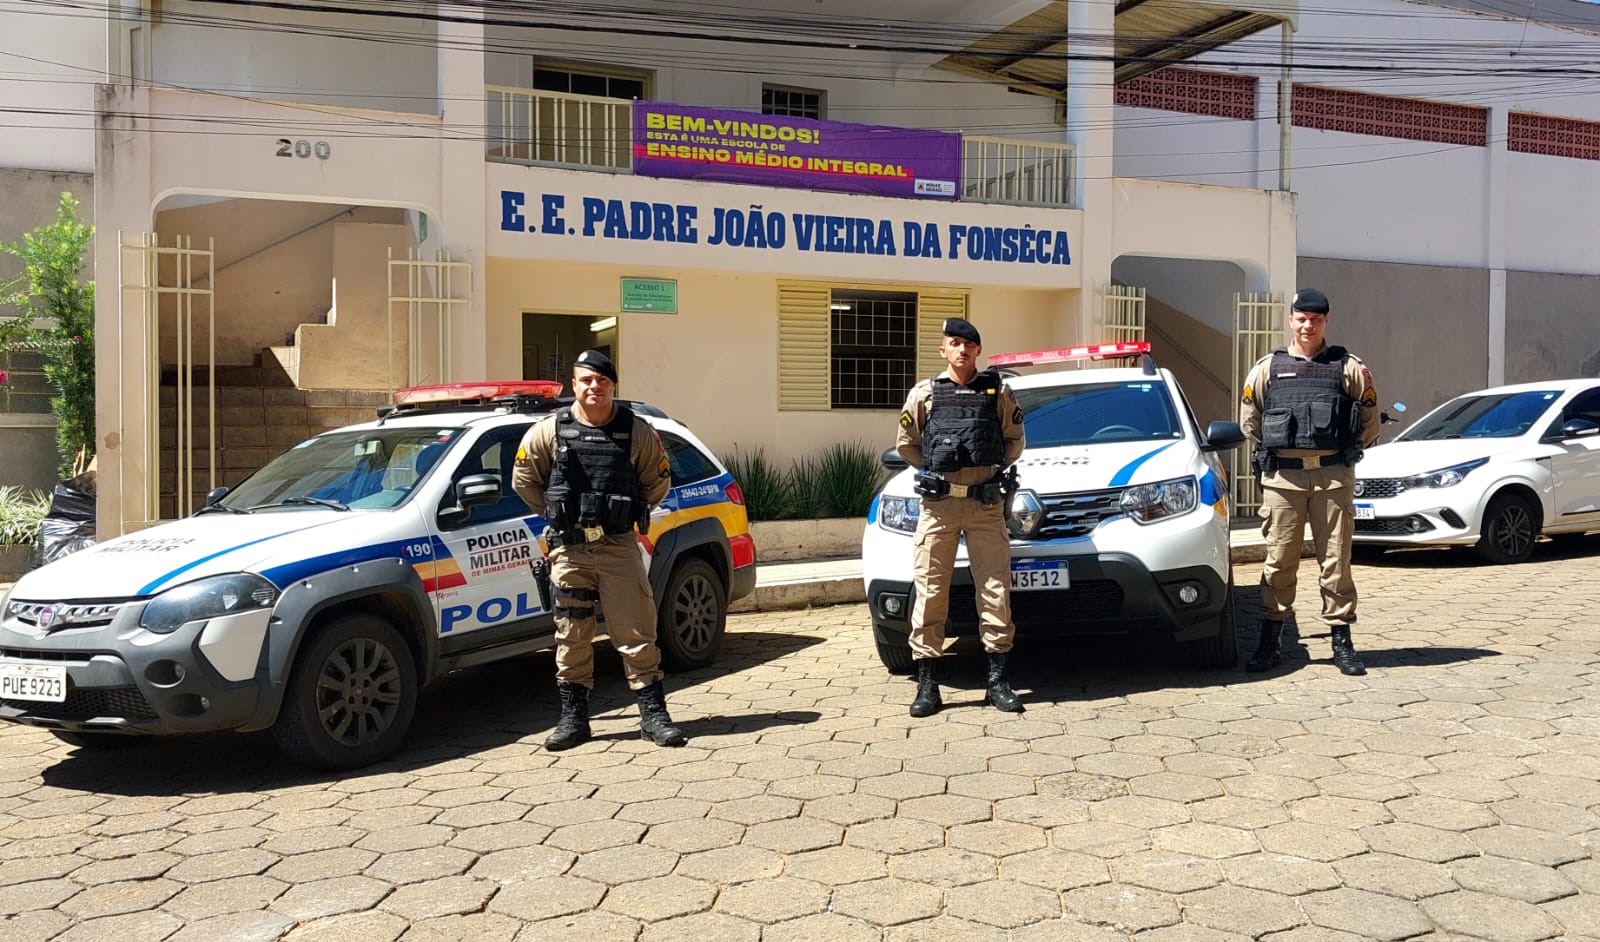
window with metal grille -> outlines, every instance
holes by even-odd
[[[50,401],[53,391],[44,374],[45,358],[34,351],[22,351],[0,352],[0,369],[6,373],[6,380],[0,387],[0,413],[45,414],[50,413]]]
[[[1474,146],[1487,146],[1489,108],[1375,94],[1298,83],[1293,86],[1292,116],[1293,126],[1404,139]]]
[[[1169,66],[1118,85],[1115,90],[1115,104],[1132,107],[1140,107],[1242,120],[1255,120],[1257,113],[1257,79],[1253,76],[1175,67]]]
[[[1592,160],[1600,160],[1600,122],[1534,113],[1510,112],[1508,116],[1508,151]]]
[[[918,298],[917,293],[834,289],[830,295],[831,401],[832,408],[899,409],[915,380],[917,360],[917,320]]]
[[[590,71],[553,66],[536,65],[533,72],[533,88],[538,90],[616,99],[633,100],[645,98],[646,77],[637,74],[613,73],[601,70]]]
[[[823,119],[825,110],[825,93],[819,90],[770,85],[762,85],[762,114],[769,115]]]

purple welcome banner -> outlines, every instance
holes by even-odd
[[[666,177],[908,197],[955,199],[961,190],[962,142],[960,135],[930,130],[894,128],[685,106],[656,101],[636,101],[633,105],[633,165],[635,174]]]

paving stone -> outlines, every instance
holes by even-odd
[[[9,891],[30,890],[37,893],[28,909],[55,906],[77,919],[86,920],[150,909],[160,905],[184,889],[184,885],[170,880],[157,879],[142,881],[104,884],[78,891],[69,883],[64,893],[49,884],[63,881],[51,881],[45,884],[22,884],[8,889]],[[59,896],[58,902],[48,903],[43,901]]]
[[[901,817],[919,819],[948,827],[954,825],[986,821],[992,817],[993,805],[990,800],[946,794],[912,799],[901,803],[897,814]]]
[[[131,857],[103,861],[89,864],[73,871],[73,882],[87,886],[91,886],[122,881],[145,880],[161,876],[186,860],[180,855],[163,851],[159,852],[138,854]]]
[[[369,912],[334,916],[302,924],[290,931],[284,938],[284,942],[392,942],[399,939],[409,927],[408,921],[401,917],[390,913]]]
[[[1003,857],[1044,847],[1049,842],[1045,829],[1003,821],[989,821],[953,826],[947,830],[947,843],[952,847]]]
[[[1342,888],[1308,895],[1299,899],[1301,909],[1312,923],[1327,928],[1354,934],[1367,939],[1388,940],[1403,939],[1426,932],[1432,927],[1430,920],[1412,903],[1361,890]]]
[[[943,893],[934,887],[892,878],[848,884],[834,889],[832,907],[834,912],[864,920],[874,926],[887,926],[933,917],[939,913],[943,900]]]
[[[936,848],[893,857],[889,863],[890,874],[898,879],[943,888],[993,881],[998,871],[998,860],[985,854],[957,848]]]
[[[1493,857],[1478,857],[1469,859],[1454,861],[1449,868],[1456,883],[1464,889],[1534,904],[1545,902],[1577,893],[1579,889],[1560,872],[1547,867],[1525,862]]]
[[[1068,824],[1089,821],[1089,803],[1081,801],[1060,799],[1053,796],[1034,795],[1002,800],[992,805],[994,819],[1047,828],[1053,828]]]
[[[1336,888],[1341,885],[1341,878],[1331,865],[1282,854],[1251,854],[1225,859],[1220,864],[1229,884],[1289,896],[1297,896],[1316,891]]]
[[[790,854],[839,845],[844,835],[844,828],[831,822],[806,817],[760,823],[747,829],[743,840],[745,844]]]
[[[1352,830],[1390,823],[1396,819],[1388,806],[1381,802],[1321,795],[1288,803],[1287,807],[1292,819]]]
[[[254,848],[249,848],[188,858],[165,872],[167,877],[181,882],[194,883],[263,873],[282,859],[278,854]]]
[[[1293,900],[1274,892],[1233,886],[1216,886],[1182,895],[1182,903],[1186,921],[1198,923],[1224,932],[1237,933],[1252,937],[1267,933],[1286,930],[1304,922],[1304,917]]]
[[[855,794],[824,797],[806,802],[804,808],[806,816],[830,821],[847,826],[859,824],[868,821],[885,819],[894,816],[897,806],[895,801],[879,796]]]
[[[885,942],[1007,942],[1007,934],[1005,930],[948,916],[931,918],[888,928],[884,935]]]
[[[1083,922],[1110,927],[1126,932],[1137,932],[1176,924],[1181,920],[1178,901],[1168,894],[1124,884],[1108,883],[1069,891],[1062,896],[1065,910],[1068,915]]]
[[[883,934],[877,927],[847,916],[830,913],[810,916],[765,927],[761,933],[762,942],[880,942]]]
[[[1567,939],[1574,939],[1580,934],[1584,937],[1592,939],[1600,939],[1600,897],[1585,894],[1578,896],[1571,896],[1541,904],[1541,909],[1568,931]]]
[[[402,938],[402,942],[457,942],[464,939],[471,939],[475,942],[513,942],[524,925],[519,921],[496,913],[473,913],[423,919],[414,923]]]
[[[164,908],[192,922],[215,916],[263,908],[283,894],[289,888],[287,883],[264,876],[244,876],[191,885],[162,904]]]
[[[1369,851],[1369,846],[1360,836],[1333,826],[1303,822],[1291,822],[1272,826],[1260,834],[1260,842],[1263,851],[1327,862]]]
[[[786,921],[813,914],[822,913],[828,909],[830,894],[829,888],[821,884],[791,877],[780,877],[726,887],[720,894],[716,903],[717,911],[746,920],[766,924]]]
[[[844,842],[848,845],[889,854],[908,853],[917,850],[943,846],[945,838],[944,829],[930,823],[906,819],[891,819],[868,822],[850,827],[846,833]]]
[[[710,907],[717,894],[717,887],[711,883],[676,875],[628,883],[615,887],[607,893],[602,905],[606,910],[621,913],[648,923],[703,911]]]
[[[1109,858],[1146,849],[1150,846],[1150,836],[1146,830],[1119,823],[1099,821],[1092,821],[1053,828],[1050,833],[1051,846],[1067,850],[1074,850]]]
[[[177,916],[157,910],[150,910],[87,920],[74,923],[69,929],[54,938],[68,942],[103,942],[108,939],[115,939],[121,942],[156,942],[170,938],[183,924]]]
[[[701,820],[665,822],[651,826],[643,839],[644,843],[681,853],[688,853],[736,844],[742,837],[746,827],[735,822],[706,819]]]
[[[640,823],[614,820],[606,820],[563,826],[553,831],[546,841],[549,845],[582,854],[606,848],[637,843],[646,830],[646,826]]]
[[[836,886],[880,878],[889,874],[885,853],[851,846],[840,846],[821,849],[789,856],[785,862],[774,854],[771,863],[759,870],[741,868],[741,872],[753,873],[756,877],[775,874],[780,866],[786,875],[830,886]],[[769,867],[771,874],[764,872]]]
[[[462,874],[477,861],[478,855],[466,850],[450,847],[428,847],[415,850],[383,854],[365,870],[367,875],[396,885],[424,882]]]
[[[530,922],[581,913],[593,909],[605,895],[607,889],[604,885],[568,876],[553,876],[533,879],[504,886],[489,902],[490,910]]]
[[[223,939],[233,942],[271,942],[278,939],[294,924],[294,920],[275,912],[253,911],[227,914],[191,922],[178,932],[168,937],[166,942],[213,942]]]
[[[1151,844],[1157,850],[1206,858],[1219,859],[1259,852],[1260,846],[1253,832],[1246,830],[1217,825],[1191,822],[1162,828],[1151,833]]]
[[[1148,851],[1127,855],[1111,862],[1111,877],[1117,882],[1166,892],[1174,895],[1214,886],[1222,881],[1222,870],[1215,862],[1201,858],[1158,851]]]
[[[535,845],[543,842],[554,831],[550,827],[523,821],[509,821],[500,823],[473,827],[461,831],[452,838],[447,846],[455,847],[481,854]]]
[[[1057,893],[1032,885],[1006,881],[990,881],[984,883],[955,887],[945,891],[946,912],[951,917],[1008,929],[1021,927],[1035,922],[1060,918],[1062,911]]]
[[[364,911],[374,907],[393,890],[392,886],[364,876],[342,876],[294,884],[270,904],[271,909],[301,922],[344,913]]]
[[[1486,855],[1497,856],[1555,867],[1591,856],[1581,844],[1567,837],[1529,828],[1503,825],[1468,832],[1467,837]]]
[[[619,914],[595,911],[574,914],[525,924],[516,937],[516,942],[635,942],[641,929],[638,921]]]
[[[1443,930],[1467,935],[1483,935],[1487,928],[1499,942],[1534,942],[1559,933],[1562,926],[1534,904],[1465,890],[1428,898],[1420,903],[1425,913]]]

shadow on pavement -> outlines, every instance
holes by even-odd
[[[1367,546],[1357,553],[1354,560],[1357,564],[1400,569],[1455,569],[1484,568],[1488,573],[1508,568],[1484,562],[1468,546],[1406,548],[1381,551],[1375,547]],[[1552,538],[1542,538],[1534,546],[1530,562],[1570,560],[1582,559],[1600,556],[1600,533],[1584,535],[1565,534]]]
[[[44,783],[54,787],[129,796],[243,792],[366,778],[427,768],[527,739],[530,750],[552,728],[559,713],[553,650],[448,674],[423,691],[411,731],[399,751],[381,763],[346,773],[299,768],[281,755],[269,733],[221,733],[176,737],[153,737],[91,749],[78,748],[40,774]],[[718,661],[710,667],[667,676],[668,708],[676,691],[821,644],[820,637],[762,631],[727,633]],[[624,681],[621,659],[609,644],[600,643],[595,652],[597,684],[591,698],[591,715],[602,716],[618,710],[636,718],[637,700]],[[799,709],[685,720],[679,723],[692,738],[811,723],[820,715]],[[625,734],[597,735],[599,741],[637,738],[633,727]]]

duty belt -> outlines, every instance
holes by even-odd
[[[594,526],[592,527],[577,527],[570,530],[560,530],[553,533],[553,543],[558,546],[579,545],[600,541],[607,535],[603,527]]]
[[[1314,470],[1322,468],[1346,466],[1348,463],[1341,454],[1336,453],[1331,455],[1296,457],[1281,457],[1274,455],[1275,463],[1278,470]]]

